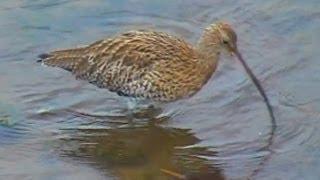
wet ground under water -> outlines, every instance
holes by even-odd
[[[170,1],[166,0],[115,0],[111,1],[97,0],[88,1],[82,0],[5,0],[0,3],[0,179],[137,179],[141,180],[162,179],[286,179],[298,179],[317,180],[320,176],[320,92],[320,50],[320,5],[318,1],[278,0],[261,1],[243,0],[203,0],[199,1],[187,0]],[[263,84],[275,110],[277,125],[274,135],[270,137],[272,129],[267,111],[256,89],[248,79],[239,63],[233,58],[226,55],[222,57],[216,74],[203,89],[192,98],[165,105],[160,109],[151,109],[131,117],[126,116],[127,101],[115,94],[78,80],[65,71],[41,66],[35,62],[38,54],[52,50],[87,44],[123,31],[134,29],[155,29],[179,36],[194,44],[201,34],[203,28],[218,20],[225,20],[231,23],[238,34],[239,48],[245,59]],[[100,114],[114,113],[103,117],[91,117],[77,112]]]

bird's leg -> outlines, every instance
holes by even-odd
[[[147,100],[144,100],[132,98],[128,100],[128,113],[131,117],[135,118],[140,119],[146,118],[153,117],[157,116],[159,112],[158,113],[159,108],[157,108],[155,103],[152,102]]]
[[[132,98],[128,98],[127,102],[128,110],[129,112],[133,112],[138,105],[138,101],[136,99]]]

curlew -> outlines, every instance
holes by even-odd
[[[165,102],[173,101],[192,96],[204,86],[215,71],[217,67],[220,53],[225,50],[238,58],[265,101],[272,119],[274,119],[272,108],[266,95],[261,85],[241,56],[237,48],[237,36],[235,32],[229,24],[223,22],[219,22],[210,25],[204,31],[197,44],[193,47],[184,40],[162,32],[148,31],[143,30],[137,31],[131,31],[115,36],[115,37],[97,41],[85,47],[55,51],[45,54],[39,56],[41,62],[45,65],[62,68],[71,72],[78,79],[86,80],[100,88],[105,88],[122,96]]]

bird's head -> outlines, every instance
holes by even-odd
[[[205,54],[210,55],[218,53],[218,55],[221,51],[225,50],[231,54],[231,55],[240,54],[238,53],[237,44],[237,36],[235,32],[230,25],[224,22],[218,22],[212,24],[205,29],[203,34],[198,44],[198,46],[199,50]]]
[[[214,24],[213,25],[215,36],[218,37],[221,47],[231,54],[235,54],[238,52],[237,45],[237,36],[235,32],[229,24],[221,22]]]
[[[225,50],[231,54],[236,54],[238,50],[237,49],[237,36],[235,32],[230,25],[224,22],[220,22],[212,24],[206,28],[200,41],[200,45],[202,45],[202,49],[206,51],[211,51],[215,52],[220,53],[221,50]]]

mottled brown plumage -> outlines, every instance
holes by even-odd
[[[85,80],[101,88],[105,88],[124,96],[144,98],[156,101],[171,101],[190,96],[200,90],[202,86],[206,83],[216,69],[219,55],[223,48],[231,52],[237,52],[236,43],[237,39],[235,33],[228,24],[219,22],[211,25],[205,29],[197,45],[193,47],[182,39],[161,32],[147,31],[132,31],[116,36],[113,38],[98,41],[86,47],[56,51],[47,54],[39,55],[43,63],[49,66],[59,67],[71,71],[77,78]]]

